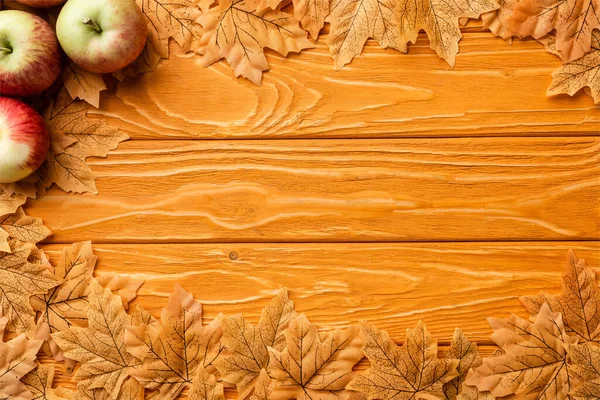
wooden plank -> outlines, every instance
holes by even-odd
[[[55,243],[66,243],[86,239],[99,243],[178,242],[287,242],[529,240],[598,240],[600,233],[600,137],[575,137],[571,138],[499,138],[453,139],[232,141],[133,141],[123,144],[106,159],[91,160],[90,164],[98,176],[99,195],[69,195],[55,189],[27,206],[28,214],[42,218],[55,235],[48,240]]]
[[[433,53],[424,34],[407,54],[381,49],[372,40],[367,44],[364,54],[340,71],[335,71],[325,42],[327,35],[322,35],[315,49],[285,58],[268,51],[268,60],[272,70],[264,75],[264,83],[259,87],[243,79],[236,79],[224,61],[204,69],[192,55],[184,55],[173,45],[171,58],[152,73],[120,84],[115,93],[107,93],[102,98],[101,109],[90,112],[102,116],[135,138],[290,138],[462,136],[520,135],[597,135],[600,129],[600,110],[584,92],[572,98],[565,95],[547,99],[545,92],[551,81],[551,73],[561,65],[559,58],[545,52],[542,45],[534,41],[516,41],[512,46],[488,32],[464,32],[454,70]]]
[[[325,331],[366,320],[387,331],[395,340],[402,341],[406,330],[422,319],[434,337],[444,343],[450,343],[455,327],[462,328],[472,340],[489,343],[491,331],[486,320],[487,316],[506,317],[512,313],[527,316],[517,297],[524,295],[560,292],[560,277],[569,249],[574,249],[579,257],[584,258],[592,268],[600,268],[600,242],[522,242],[514,243],[339,244],[225,244],[95,245],[94,249],[99,258],[97,273],[116,272],[147,280],[140,290],[136,303],[146,308],[158,317],[175,285],[179,283],[205,305],[205,323],[222,313],[227,316],[242,313],[251,321],[258,321],[261,311],[281,287],[287,287],[298,311],[305,313],[310,320]],[[56,260],[62,245],[45,245],[44,249]]]

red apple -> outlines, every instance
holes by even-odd
[[[30,175],[40,167],[46,158],[48,152],[50,141],[48,132],[45,126],[43,118],[30,106],[23,102],[12,98],[0,97],[0,183],[16,182]]]
[[[85,70],[97,73],[111,73],[121,69],[132,63],[141,53],[145,47],[148,30],[145,17],[139,7],[134,0],[68,0],[62,9],[57,20],[56,29],[59,42],[68,57]]]
[[[50,8],[64,3],[67,0],[18,0],[16,1],[24,5],[35,8]]]
[[[56,36],[49,24],[41,18],[32,14],[21,11],[11,10],[0,11],[0,95],[11,96],[27,96],[39,94],[52,85],[59,75],[61,70],[59,45]]]

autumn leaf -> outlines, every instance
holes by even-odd
[[[44,118],[47,124],[51,137],[51,148],[46,161],[37,172],[40,177],[39,187],[46,189],[55,184],[65,191],[78,193],[87,192],[97,193],[94,181],[94,174],[85,162],[86,158],[92,156],[105,157],[109,151],[114,149],[128,136],[111,127],[103,120],[86,118],[88,106],[85,102],[72,99],[64,87],[51,102],[44,112]]]
[[[43,224],[42,219],[27,216],[20,206],[15,213],[2,216],[0,216],[0,231],[4,231],[11,237],[27,243],[37,243],[51,235],[52,232],[46,227]]]
[[[33,400],[65,400],[65,397],[59,396],[52,387],[54,375],[54,365],[43,365],[39,364],[34,370],[30,372],[21,379],[22,382],[27,388],[31,394]]]
[[[562,276],[562,295],[539,294],[535,296],[524,296],[519,299],[532,316],[537,315],[543,305],[547,302],[552,312],[561,312],[566,332],[574,335],[585,341],[598,341],[600,337],[600,292],[597,285],[594,271],[586,266],[585,260],[577,258],[572,249],[568,254],[568,261]]]
[[[479,391],[476,386],[467,385],[466,381],[472,381],[472,376],[474,372],[473,368],[479,367],[482,363],[482,360],[480,359],[477,365],[473,365],[466,375],[464,380],[463,380],[461,389],[459,393],[456,398],[458,400],[493,400],[496,398],[488,391]],[[506,353],[502,349],[498,348],[488,357],[491,358],[498,357]],[[512,399],[512,396],[506,396],[505,399]]]
[[[371,363],[371,367],[363,374],[359,375],[348,385],[348,389],[355,390],[364,394],[369,399],[407,399],[433,397],[444,398],[443,385],[458,376],[457,369],[460,360],[437,359],[437,342],[432,339],[424,324],[420,320],[414,329],[407,329],[406,343],[401,347],[397,346],[390,338],[387,332],[378,329],[365,323],[361,325],[363,337],[363,351]]]
[[[175,399],[185,386],[190,386],[199,368],[204,368],[211,374],[214,370],[213,363],[221,351],[220,340],[222,333],[218,318],[206,326],[202,326],[202,305],[194,300],[193,296],[178,285],[174,293],[170,296],[168,306],[161,311],[161,328],[147,324],[128,327],[125,336],[125,344],[128,352],[142,361],[141,365],[131,371],[131,375],[139,381],[143,387],[156,391],[150,398],[154,398],[164,400]]]
[[[513,36],[512,32],[509,28],[509,22],[513,14],[513,8],[516,3],[517,5],[518,0],[496,0],[500,7],[498,9],[482,14],[483,27],[490,30],[495,35],[504,39],[510,42]]]
[[[415,43],[420,30],[424,30],[430,41],[430,46],[439,56],[447,61],[450,66],[454,66],[455,57],[458,52],[458,42],[461,37],[459,18],[477,18],[482,14],[495,10],[499,7],[494,0],[460,0],[449,2],[442,0],[396,0],[397,4],[395,12],[399,23],[400,36],[399,41],[404,47],[409,41]]]
[[[490,391],[494,396],[499,397],[514,394],[523,398],[548,399],[566,399],[571,389],[578,383],[578,378],[567,362],[566,345],[576,343],[577,339],[566,334],[561,315],[551,311],[548,305],[544,304],[533,322],[514,315],[507,319],[488,318],[488,320],[493,330],[492,339],[505,351],[504,355],[483,360],[483,364],[476,369],[466,382],[469,385],[475,386],[481,391]]]
[[[162,58],[161,56],[154,46],[149,37],[145,46],[141,54],[133,63],[122,69],[112,74],[116,78],[121,81],[128,77],[135,77],[141,74],[147,73],[155,70]]]
[[[73,378],[79,382],[79,389],[91,390],[98,389],[106,390],[112,399],[120,399],[123,385],[137,363],[135,357],[125,351],[124,338],[125,327],[132,324],[132,317],[126,314],[120,298],[101,286],[98,282],[92,279],[88,298],[89,306],[87,310],[88,323],[89,327],[85,328],[73,326],[67,331],[52,334],[52,338],[64,352],[65,356],[83,363]]]
[[[189,398],[191,400],[225,400],[223,388],[222,384],[218,383],[215,376],[208,373],[204,367],[200,366],[197,370],[196,375],[192,382],[192,387],[190,391]]]
[[[593,99],[596,104],[600,103],[600,31],[595,31],[592,40],[591,50],[582,57],[563,65],[551,75],[553,78],[550,86],[547,91],[548,96],[563,94],[567,94],[572,96],[584,87],[590,88],[588,93]]]
[[[236,384],[240,398],[244,399],[249,395],[257,381],[262,370],[267,368],[269,359],[269,347],[282,352],[286,344],[284,333],[290,323],[296,316],[293,302],[288,298],[287,289],[282,289],[267,308],[263,309],[260,321],[256,327],[240,315],[221,319],[223,333],[222,342],[226,349],[216,361],[216,366],[225,381]]]
[[[0,183],[0,215],[3,215],[15,213],[18,207],[24,204],[28,198],[36,198],[37,192],[36,183],[39,178],[36,174],[34,174],[20,181],[12,183]]]
[[[269,376],[267,372],[263,369],[260,374],[256,382],[254,391],[249,400],[270,400],[274,382]]]
[[[454,336],[449,348],[445,353],[445,358],[449,360],[459,360],[457,367],[458,376],[443,385],[442,389],[446,399],[455,399],[461,393],[464,381],[465,381],[470,370],[481,365],[482,361],[477,348],[477,343],[469,341],[460,329],[455,329]]]
[[[64,390],[55,390],[66,399],[79,400],[112,400],[109,393],[104,389],[90,389],[79,385],[77,392],[72,392]],[[128,378],[122,386],[118,400],[139,400],[142,389],[138,382],[134,379]]]
[[[0,252],[0,313],[8,319],[8,327],[15,332],[33,334],[35,313],[30,303],[31,296],[45,293],[60,283],[48,270],[44,263],[33,263],[29,261],[33,250],[33,245],[24,245],[18,241],[11,239],[10,244],[11,252]]]
[[[216,6],[203,13],[197,20],[204,28],[198,51],[202,65],[208,66],[221,59],[225,58],[234,71],[235,76],[243,76],[259,86],[262,79],[262,72],[269,68],[264,52],[264,48],[271,48],[285,57],[290,52],[297,52],[314,46],[307,38],[307,33],[299,27],[298,21],[290,15],[284,12],[267,8],[257,11],[254,2],[250,0],[222,0]]]
[[[100,284],[100,285],[111,290],[112,292],[120,297],[122,301],[124,309],[127,310],[130,302],[136,298],[138,289],[143,285],[144,281],[143,279],[136,279],[130,275],[120,275],[115,273],[109,272],[95,278]]]
[[[79,99],[83,100],[97,108],[99,107],[100,99],[100,92],[106,90],[106,86],[101,75],[87,71],[78,66],[69,59],[65,64],[62,74],[62,80],[65,87],[73,99],[79,98]]]
[[[9,193],[0,187],[0,215],[3,215],[13,213],[22,205],[27,201],[27,196],[13,193]]]
[[[0,312],[0,399],[28,400],[33,398],[26,385],[19,380],[36,367],[36,355],[43,341],[35,340],[29,340],[22,334],[6,342],[2,341],[8,321],[7,317],[2,317]]]
[[[293,0],[294,19],[300,21],[302,28],[310,33],[313,39],[317,40],[319,32],[323,27],[325,22],[325,18],[330,14],[330,1],[316,0]],[[268,7],[275,9],[280,6],[282,0],[258,0],[255,8],[259,10]]]
[[[353,57],[361,53],[368,38],[374,38],[382,48],[390,47],[405,52],[407,51],[406,43],[401,43],[401,33],[399,29],[397,17],[394,12],[397,0],[331,0],[331,13],[326,19],[331,25],[327,43],[330,49],[330,54],[334,60],[335,69],[339,69],[351,61]]]
[[[571,392],[571,396],[576,399],[596,399],[600,398],[600,348],[597,344],[588,342],[583,344],[573,345],[571,344],[567,345],[567,352],[570,358],[571,364],[571,368],[579,375],[583,382],[581,386]]]
[[[556,31],[556,46],[562,55],[564,62],[570,62],[581,57],[591,49],[593,31],[600,29],[600,5],[597,0],[523,0],[514,5],[513,14],[509,23],[509,28],[513,34],[520,37],[531,36],[537,39],[542,37],[554,30]]]
[[[353,378],[352,368],[362,357],[360,349],[361,342],[358,330],[356,326],[343,330],[336,330],[330,334],[320,335],[316,326],[311,324],[302,313],[291,322],[285,332],[286,347],[282,352],[269,347],[270,358],[267,372],[274,379],[273,388],[270,398],[274,400],[281,400],[293,398],[300,400],[311,399],[336,399],[343,394],[346,386]]]
[[[195,51],[199,48],[199,42],[202,34],[200,25],[196,22],[197,18],[201,15],[201,6],[207,9],[213,1],[201,0],[136,0],[146,17],[149,31],[149,38],[158,54],[163,58],[168,58],[169,54],[169,39],[172,38],[176,41],[184,52]]]

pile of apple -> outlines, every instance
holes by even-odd
[[[36,171],[44,161],[49,148],[49,135],[42,117],[27,102],[15,98],[29,98],[43,93],[56,81],[61,72],[62,51],[76,64],[86,70],[97,73],[110,73],[120,70],[134,61],[142,52],[146,42],[147,32],[145,18],[134,0],[68,0],[61,10],[56,23],[56,33],[45,19],[24,11],[10,10],[0,11],[0,183],[9,183],[19,181]],[[36,8],[46,8],[59,6],[67,0],[16,0],[24,5]]]

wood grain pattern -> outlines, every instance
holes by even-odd
[[[27,212],[42,219],[55,233],[49,242],[66,243],[87,239],[100,243],[176,242],[294,242],[506,240],[598,240],[600,229],[600,138],[573,137],[569,138],[498,138],[456,139],[252,141],[133,141],[123,144],[106,159],[97,159],[90,163],[98,176],[99,195],[72,196],[55,190],[28,205]]]
[[[183,55],[174,44],[171,49],[172,57],[151,74],[120,84],[117,91],[103,95],[100,109],[93,113],[107,118],[111,125],[121,128],[133,138],[328,138],[448,136],[477,136],[506,135],[513,136],[598,134],[600,127],[600,110],[584,92],[572,98],[565,96],[547,98],[544,94],[551,81],[551,72],[560,67],[560,59],[544,51],[543,46],[534,41],[516,41],[512,46],[488,32],[464,32],[455,68],[451,68],[432,51],[423,34],[407,54],[382,49],[369,40],[363,54],[341,70],[335,71],[325,43],[326,35],[321,36],[315,49],[290,55],[287,59],[268,51],[268,60],[272,69],[264,75],[264,83],[259,87],[243,79],[234,79],[230,67],[222,61],[209,68],[203,68],[193,55]]]

